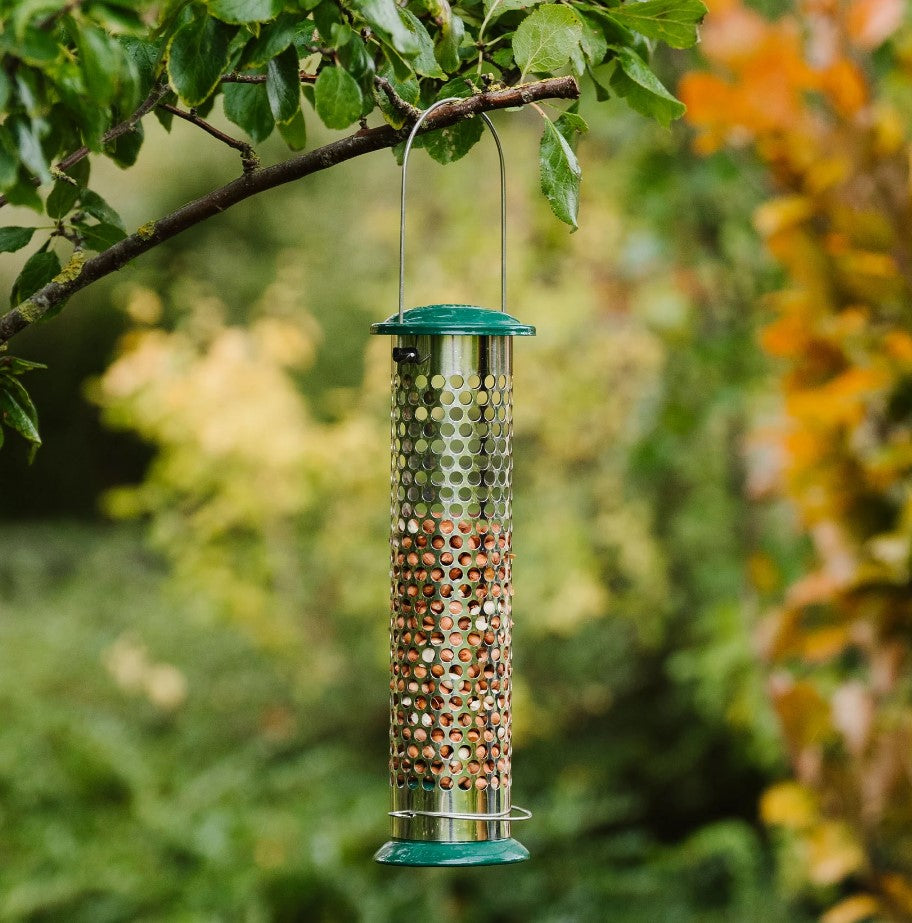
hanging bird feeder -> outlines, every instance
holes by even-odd
[[[404,310],[405,202],[408,156],[420,125],[446,99],[434,104],[418,118],[405,145],[402,172],[398,313],[371,328],[371,333],[392,336],[391,724],[390,728],[391,840],[376,853],[377,862],[413,866],[460,866],[511,863],[528,859],[528,851],[511,836],[511,823],[529,818],[529,811],[511,806],[512,462],[512,337],[534,335],[535,330],[506,313],[506,206],[504,158],[500,140],[488,116],[480,116],[495,138],[500,162],[501,198],[501,311],[466,305],[438,304]]]

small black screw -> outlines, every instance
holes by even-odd
[[[404,347],[393,347],[392,354],[392,358],[398,365],[406,362],[411,363],[417,362],[419,357],[418,347],[410,346]]]

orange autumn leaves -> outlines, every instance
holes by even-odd
[[[734,0],[714,0],[702,36],[706,68],[686,74],[680,86],[699,151],[707,155],[724,147],[748,150],[765,166],[773,196],[755,213],[755,225],[788,281],[762,305],[772,319],[761,333],[762,346],[781,373],[781,411],[777,419],[754,434],[752,452],[760,461],[748,480],[753,494],[787,496],[813,546],[813,561],[762,626],[761,639],[771,669],[770,690],[796,780],[770,790],[760,806],[765,820],[782,836],[784,873],[795,887],[813,888],[827,905],[826,923],[852,923],[870,918],[912,920],[912,711],[907,688],[912,659],[912,151],[909,120],[912,115],[912,45],[905,0],[809,0],[773,22]],[[767,573],[770,565],[758,554],[750,573]],[[870,54],[893,36],[893,46],[880,51],[876,67]]]
[[[755,143],[763,147],[776,138],[793,133],[805,138],[814,133],[815,121],[808,107],[808,94],[820,94],[844,117],[853,117],[867,104],[869,95],[865,76],[853,52],[868,50],[882,43],[902,22],[905,0],[853,0],[847,4],[826,0],[802,4],[799,16],[786,16],[772,23],[736,0],[710,0],[710,12],[702,32],[701,49],[714,66],[714,72],[695,71],[685,75],[679,86],[679,94],[688,107],[688,120],[699,129],[697,147],[706,154],[726,144],[743,145]]]

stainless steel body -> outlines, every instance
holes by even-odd
[[[391,685],[390,763],[392,836],[397,839],[457,842],[504,839],[510,837],[511,736],[512,340],[511,336],[401,335],[396,345],[417,349],[417,361],[394,364],[392,390]]]

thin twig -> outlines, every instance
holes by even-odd
[[[145,115],[149,113],[170,90],[167,84],[162,84],[155,87],[135,111],[125,120],[109,129],[102,137],[102,143],[108,143],[135,129],[137,125]],[[64,172],[91,153],[88,147],[83,146],[74,151],[54,165],[55,170]],[[0,196],[0,208],[8,203],[6,196]],[[32,184],[36,187],[40,185],[40,180],[36,177],[31,180]]]
[[[386,78],[376,75],[375,80],[376,85],[382,89],[387,97],[394,111],[405,118],[409,122],[413,123],[421,116],[421,110],[404,100],[397,92],[390,81]]]
[[[373,151],[391,148],[406,139],[409,130],[382,126],[377,128],[362,130],[316,149],[246,174],[190,203],[155,222],[150,222],[116,244],[82,263],[77,273],[58,275],[59,281],[50,282],[0,318],[0,346],[90,284],[118,270],[137,257],[203,221],[250,197]],[[484,112],[526,105],[542,99],[578,99],[580,90],[574,78],[566,76],[479,94],[443,106],[434,112],[421,127],[422,132],[443,128]]]
[[[249,143],[235,138],[223,132],[191,111],[184,111],[170,104],[162,103],[157,107],[195,125],[216,139],[241,153],[245,172],[250,172],[255,169],[260,160]]]
[[[265,83],[267,79],[267,75],[263,74],[245,74],[233,72],[223,75],[220,79],[222,83],[260,84]],[[299,80],[303,83],[315,83],[318,75],[308,73],[303,70],[299,72]]]

